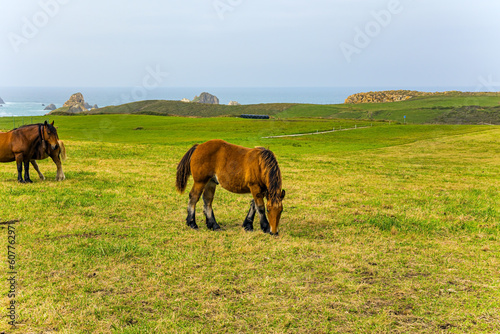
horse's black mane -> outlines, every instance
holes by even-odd
[[[273,203],[281,203],[281,193],[282,181],[281,172],[278,165],[276,158],[272,151],[269,150],[262,147],[259,147],[262,160],[268,171],[268,190],[269,200]]]

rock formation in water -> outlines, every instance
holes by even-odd
[[[51,104],[47,105],[44,109],[44,110],[48,110],[51,111],[57,109],[57,108],[54,104]]]
[[[4,104],[5,103],[0,96],[0,104]]]
[[[86,111],[87,111],[92,108],[91,107],[87,102],[85,102],[83,95],[80,93],[76,93],[71,96],[69,100],[64,103],[63,108],[67,107],[68,108],[67,112],[76,113]]]
[[[204,92],[199,95],[195,97],[192,102],[202,103],[209,104],[219,104],[219,100],[217,97],[206,92]]]

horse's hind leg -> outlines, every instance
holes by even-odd
[[[246,231],[253,231],[253,223],[256,211],[255,202],[256,201],[252,200],[250,206],[250,208],[246,217],[243,223],[243,226]]]
[[[36,172],[38,173],[39,177],[42,181],[45,180],[45,176],[42,174],[36,161],[35,160],[31,160],[31,163]]]
[[[188,213],[186,220],[187,225],[192,228],[194,229],[198,229],[198,227],[196,223],[195,214],[196,205],[204,189],[205,185],[204,183],[195,182],[189,194]]]
[[[206,185],[203,194],[204,208],[204,212],[206,219],[207,228],[213,230],[220,230],[220,226],[217,223],[213,211],[212,204],[217,184],[212,178]]]

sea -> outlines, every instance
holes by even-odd
[[[236,101],[243,105],[266,103],[293,103],[316,104],[341,104],[348,96],[356,93],[374,91],[404,89],[424,91],[430,92],[455,90],[464,91],[474,91],[475,87],[335,87],[198,87],[159,87],[155,88],[133,87],[0,87],[0,96],[5,103],[0,106],[0,117],[33,116],[42,116],[48,113],[44,108],[50,104],[55,104],[59,108],[69,99],[72,94],[79,92],[83,94],[85,101],[91,105],[100,107],[123,104],[136,101],[147,100],[180,100],[184,98],[191,100],[203,92],[207,92],[218,97],[221,104],[227,104],[231,101]]]

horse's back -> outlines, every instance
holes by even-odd
[[[251,172],[252,167],[257,165],[257,156],[252,153],[256,150],[232,144],[225,141],[216,139],[208,141],[202,144],[198,145],[191,158],[191,170],[194,180],[200,182],[204,182],[215,176],[222,187],[233,192],[244,193],[249,191],[248,186],[248,177]]]

